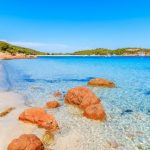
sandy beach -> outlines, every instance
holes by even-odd
[[[37,56],[29,55],[21,54],[17,54],[13,55],[9,53],[1,53],[0,51],[0,59],[25,59],[30,58],[34,58]]]
[[[0,112],[2,112],[6,110],[6,109],[10,107],[14,107],[14,110],[7,115],[3,117],[0,118],[0,133],[1,131],[0,138],[0,144],[1,150],[6,150],[9,143],[15,138],[21,135],[21,134],[28,133],[32,133],[35,129],[35,127],[33,126],[24,124],[18,121],[18,117],[22,110],[25,109],[23,98],[19,95],[15,93],[11,92],[0,92]]]

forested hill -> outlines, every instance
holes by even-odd
[[[26,48],[18,46],[13,45],[6,42],[0,41],[0,53],[9,53],[13,55],[18,54],[33,55],[46,55],[47,53],[42,52],[28,48]]]
[[[145,55],[150,56],[150,49],[140,48],[122,48],[114,50],[99,48],[96,49],[86,50],[77,51],[71,54],[74,55],[120,55],[124,56],[133,55]]]
[[[86,50],[77,51],[72,53],[48,53],[42,52],[28,48],[26,48],[18,46],[13,45],[3,41],[0,41],[0,53],[8,53],[12,55],[20,54],[29,55],[113,55],[130,56],[134,56],[141,55],[150,56],[150,49],[142,48],[121,48],[113,50],[109,49],[99,48],[94,49]]]

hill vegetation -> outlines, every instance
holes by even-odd
[[[31,55],[46,55],[47,53],[42,52],[28,48],[26,48],[18,46],[13,45],[6,42],[0,41],[0,52],[3,53],[10,53],[12,55],[20,54]]]
[[[12,55],[13,56],[19,54],[23,54],[27,56],[32,55],[103,55],[117,55],[128,56],[132,55],[134,56],[139,55],[143,55],[150,56],[150,49],[140,48],[121,48],[113,50],[110,49],[100,48],[85,50],[78,51],[71,53],[48,53],[42,52],[28,48],[26,48],[18,46],[13,45],[3,41],[0,41],[0,53],[8,53]]]
[[[77,51],[71,54],[74,55],[124,55],[122,56],[131,55],[150,55],[150,49],[140,48],[121,48],[114,50],[99,48],[96,49],[86,50]]]

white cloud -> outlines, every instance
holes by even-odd
[[[46,43],[32,42],[16,41],[12,41],[2,40],[0,41],[4,41],[14,45],[21,46],[34,49],[47,52],[69,52],[70,48],[68,45],[56,43]]]

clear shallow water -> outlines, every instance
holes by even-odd
[[[8,76],[4,66],[3,61],[0,60],[0,91],[5,91],[9,89],[10,88],[10,84]]]
[[[52,92],[59,90],[65,94],[67,90],[73,87],[81,85],[86,85],[88,80],[95,77],[100,77],[108,79],[116,83],[117,88],[113,89],[101,88],[92,88],[93,91],[99,96],[103,103],[106,111],[108,115],[108,122],[100,126],[99,125],[87,122],[82,122],[82,120],[70,117],[64,118],[67,116],[64,108],[55,114],[59,121],[62,117],[63,119],[61,123],[63,126],[67,126],[66,122],[70,121],[71,123],[67,125],[71,128],[77,127],[77,119],[80,125],[87,126],[83,130],[83,132],[89,134],[88,139],[92,133],[92,137],[101,140],[100,145],[106,147],[104,143],[103,139],[108,138],[117,140],[127,146],[121,149],[139,149],[140,145],[144,150],[148,150],[150,147],[150,77],[150,57],[38,57],[40,58],[25,60],[27,59],[19,60],[4,60],[3,65],[7,74],[7,79],[9,79],[9,90],[13,90],[25,95],[32,103],[34,105],[43,105],[48,100],[52,98]],[[128,134],[136,134],[142,132],[142,137],[137,136],[133,141],[128,141]],[[83,149],[92,149],[93,147],[89,148],[93,141],[90,141],[89,144],[85,143],[88,147],[83,147]],[[93,130],[89,131],[90,126],[93,126]],[[99,136],[103,134],[103,137]],[[99,149],[96,146],[95,149]],[[84,139],[88,140],[83,136]],[[98,135],[95,133],[99,133]],[[81,147],[78,149],[82,149]]]
[[[11,88],[12,89],[23,93],[35,103],[39,104],[47,100],[54,91],[59,90],[64,93],[70,88],[75,86],[82,85],[86,85],[88,80],[95,77],[102,77],[111,80],[116,83],[117,87],[116,89],[101,89],[97,88],[93,89],[103,101],[107,101],[111,102],[118,107],[122,109],[130,109],[134,111],[143,111],[148,114],[150,110],[150,57],[38,57],[40,58],[25,60],[27,59],[19,60],[7,60],[3,62],[6,71],[7,71],[10,82]]]

